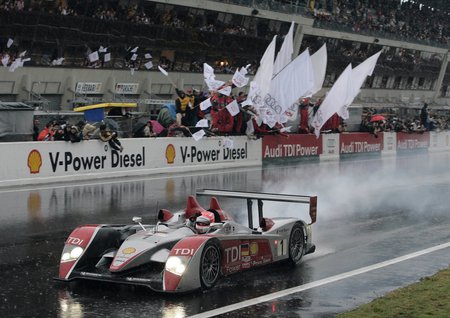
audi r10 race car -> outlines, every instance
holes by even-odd
[[[146,286],[155,291],[178,293],[211,288],[221,277],[259,266],[285,260],[293,264],[298,264],[304,255],[315,252],[315,246],[312,242],[311,225],[316,221],[317,197],[264,193],[212,190],[198,190],[196,196],[211,196],[210,208],[206,210],[200,206],[195,197],[189,196],[186,209],[180,212],[172,213],[167,210],[160,210],[158,214],[158,223],[151,225],[144,225],[140,217],[133,217],[134,225],[85,225],[77,227],[67,238],[61,257],[58,280],[66,282],[77,280],[90,280]],[[263,201],[299,203],[309,204],[310,223],[291,217],[268,218],[263,216]],[[248,226],[235,222],[231,216],[220,208],[216,196],[247,200],[248,218]],[[206,216],[212,220],[206,233],[200,235],[193,224],[200,216]],[[259,227],[254,228],[252,205],[256,199],[258,206]]]

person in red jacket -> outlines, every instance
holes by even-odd
[[[212,130],[214,133],[225,134],[230,134],[233,132],[234,120],[233,116],[229,112],[226,108],[227,105],[233,101],[233,98],[219,93],[215,93],[211,98],[212,107],[211,108],[212,126]]]

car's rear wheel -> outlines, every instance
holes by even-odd
[[[300,263],[305,251],[305,241],[304,230],[302,225],[298,223],[296,223],[293,227],[290,234],[289,241],[289,260],[290,260],[292,264],[296,265]]]
[[[205,246],[202,253],[200,263],[200,276],[201,284],[203,289],[208,289],[214,286],[219,278],[220,274],[220,259],[221,261],[220,249],[218,243],[213,241],[208,241]]]

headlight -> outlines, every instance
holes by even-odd
[[[183,275],[183,274],[186,269],[186,267],[188,260],[186,257],[178,256],[170,256],[167,260],[166,262],[165,269],[170,272],[174,274],[179,276]]]
[[[63,250],[61,258],[61,262],[67,262],[71,261],[76,260],[82,255],[84,250],[82,247],[71,245],[66,245]]]

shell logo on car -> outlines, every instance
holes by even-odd
[[[258,251],[258,243],[254,242],[253,241],[250,245],[250,253],[252,256],[257,255]]]
[[[31,175],[32,174],[36,174],[40,172],[40,168],[42,165],[42,159],[41,155],[39,151],[35,149],[34,149],[29,153],[28,157],[27,164],[30,170]]]
[[[136,252],[136,249],[132,247],[128,247],[122,250],[123,255],[124,254],[132,254]]]
[[[173,144],[169,144],[166,148],[166,152],[165,154],[167,161],[168,164],[173,164],[176,156],[175,147],[174,148]]]

